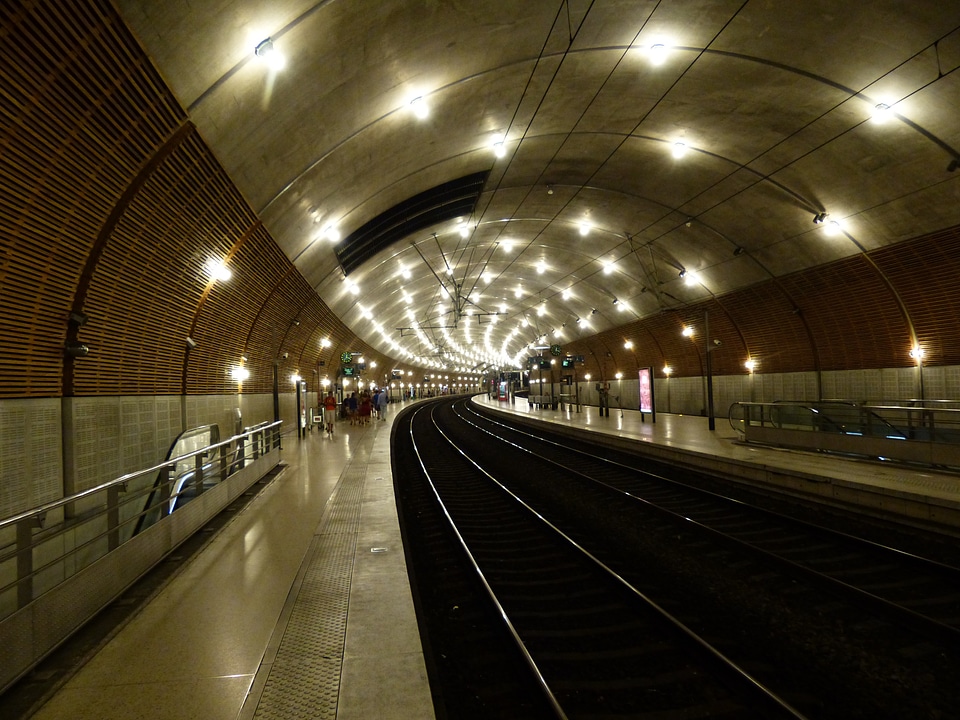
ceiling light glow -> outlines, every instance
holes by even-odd
[[[267,38],[255,46],[255,55],[261,60],[273,71],[277,71],[281,70],[285,67],[286,61],[283,55],[276,48],[271,38]]]
[[[224,262],[213,259],[209,259],[205,264],[204,268],[208,276],[215,281],[225,282],[231,279],[232,273],[229,268],[227,268]]]
[[[412,111],[417,119],[426,119],[429,115],[429,108],[425,100],[421,95],[412,99],[409,104]]]

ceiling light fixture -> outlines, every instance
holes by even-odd
[[[503,158],[505,156],[506,152],[503,141],[496,141],[493,145],[495,155],[499,158]]]
[[[827,212],[820,212],[822,213],[815,214],[813,220],[813,224],[822,224],[827,216]]]
[[[892,108],[885,103],[880,103],[875,106],[872,121],[877,124],[882,124],[888,121],[892,115]]]
[[[285,60],[282,54],[276,48],[271,38],[267,38],[255,46],[255,55],[266,63],[270,69],[277,71],[282,69],[285,65]]]
[[[678,159],[683,157],[687,152],[687,147],[685,143],[681,142],[674,142],[672,152],[673,157]]]
[[[661,43],[651,44],[649,48],[649,55],[651,64],[658,66],[664,63],[667,55],[667,46]]]
[[[827,235],[832,236],[837,235],[841,233],[843,228],[839,222],[835,220],[831,220],[824,225],[824,229]]]
[[[419,119],[426,119],[429,115],[429,108],[425,100],[422,96],[417,96],[410,101],[409,105],[415,116]]]

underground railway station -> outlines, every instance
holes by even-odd
[[[960,707],[960,340],[960,4],[950,2],[507,0],[338,0],[145,2],[134,0],[10,0],[0,10],[0,432],[0,710],[2,718],[265,718],[414,719],[631,717],[948,718]]]

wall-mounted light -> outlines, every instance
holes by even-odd
[[[756,366],[755,360],[749,357],[744,363],[745,368],[751,373],[753,373]]]
[[[685,326],[682,330],[682,336],[687,337],[692,337],[694,333],[693,328],[689,326]]]
[[[232,368],[230,373],[233,380],[239,383],[241,383],[249,378],[250,373],[247,369],[241,366],[237,366]]]
[[[663,367],[663,371],[664,375],[668,377],[672,374],[673,370],[668,364]]]
[[[196,341],[188,335],[185,339],[185,346],[188,351],[193,350],[197,345]]]
[[[74,358],[87,356],[89,353],[89,347],[81,342],[73,341],[65,343],[65,351],[67,355]]]
[[[226,267],[225,262],[211,258],[205,263],[204,267],[207,274],[210,278],[216,281],[226,282],[232,278],[232,272]]]
[[[627,340],[624,344],[624,348],[629,350],[633,349],[634,345],[633,341]]]
[[[924,356],[924,352],[923,348],[917,345],[910,350],[909,355],[911,358],[920,362]]]

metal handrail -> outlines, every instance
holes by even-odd
[[[60,567],[62,575],[46,589],[53,588],[91,563],[117,549],[137,535],[140,518],[159,513],[158,520],[170,515],[183,489],[170,492],[184,475],[193,474],[188,483],[198,496],[204,491],[204,480],[214,478],[224,481],[245,465],[245,459],[229,461],[229,447],[235,443],[239,454],[250,439],[253,461],[273,449],[280,450],[280,421],[260,424],[230,438],[166,460],[154,466],[126,474],[92,488],[39,506],[0,521],[0,537],[9,538],[0,552],[0,566],[9,568],[8,562],[16,566],[4,573],[10,581],[0,585],[0,598],[6,598],[0,606],[0,620],[35,599],[35,582],[41,573]],[[74,533],[74,542],[34,566],[34,551],[68,533]],[[127,513],[132,503],[154,492],[157,487],[161,487],[160,503]],[[68,518],[69,506],[99,495],[104,500],[94,507]],[[158,483],[150,487],[128,487],[134,480],[147,478],[159,473]],[[58,522],[49,529],[43,528],[47,515],[58,511]],[[63,572],[70,557],[74,559],[69,572]],[[13,604],[6,594],[16,587]],[[182,463],[188,468],[177,470]],[[40,589],[37,596],[47,591]]]
[[[115,486],[123,485],[132,479],[156,472],[198,455],[207,455],[213,450],[232,443],[238,439],[247,437],[281,425],[283,421],[276,421],[269,424],[254,428],[212,445],[165,461],[149,468],[129,473],[97,486],[23,512],[0,521],[0,532],[9,527],[14,526],[17,522],[46,514],[59,508],[107,490]]]

